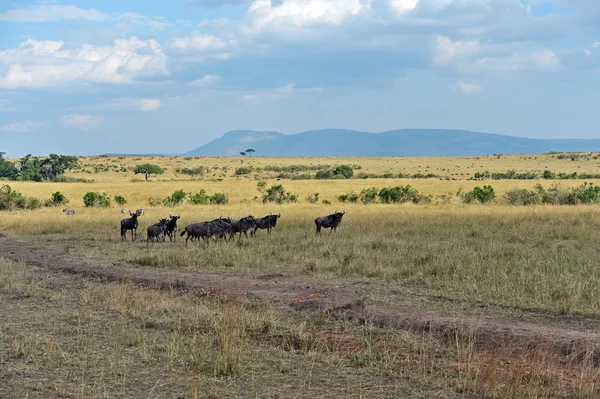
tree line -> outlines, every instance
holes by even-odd
[[[69,170],[79,166],[79,161],[77,157],[64,155],[51,154],[47,157],[40,157],[29,154],[13,162],[4,158],[4,153],[0,152],[0,179],[4,179],[16,181],[34,181],[38,182],[45,181],[54,181],[60,176]]]

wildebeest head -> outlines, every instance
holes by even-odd
[[[278,218],[279,218],[282,216],[279,214],[275,215],[269,215],[269,222],[272,227],[276,227]]]

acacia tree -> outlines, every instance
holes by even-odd
[[[255,150],[250,148],[251,149],[248,149],[244,152],[250,155],[251,157],[251,154],[255,152]]]
[[[152,175],[157,175],[162,174],[164,173],[164,169],[157,165],[155,164],[146,163],[138,165],[134,168],[134,174],[142,174],[146,177],[145,178],[147,182],[149,178]]]
[[[247,155],[246,152],[240,152],[240,155],[245,156]]]

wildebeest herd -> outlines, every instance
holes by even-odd
[[[237,232],[239,239],[243,233],[246,238],[249,231],[252,237],[256,235],[257,230],[266,230],[270,234],[272,229],[277,226],[277,222],[281,215],[270,214],[259,219],[251,215],[237,220],[221,217],[215,220],[189,224],[181,231],[180,236],[186,236],[185,243],[202,240],[208,244],[211,239],[218,240],[233,241]],[[147,227],[147,246],[151,242],[165,241],[168,236],[170,241],[176,241],[177,225],[180,215],[169,215],[169,218],[161,218],[158,222]],[[132,241],[137,239],[138,218],[143,214],[143,209],[139,209],[135,212],[130,212],[130,217],[121,220],[121,239],[125,242],[127,231],[131,231]],[[316,233],[320,233],[322,228],[331,228],[333,233],[339,227],[345,212],[336,212],[330,215],[315,218]]]

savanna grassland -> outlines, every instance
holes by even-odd
[[[503,193],[516,188],[536,191],[535,185],[568,189],[599,182],[600,162],[595,153],[448,158],[283,158],[81,157],[80,167],[65,174],[69,183],[4,182],[22,194],[43,200],[60,190],[76,214],[67,217],[60,206],[0,213],[0,295],[0,397],[549,397],[598,397],[598,328],[600,324],[600,237],[600,209],[598,204],[548,205],[539,201],[527,206],[512,206]],[[263,216],[270,213],[282,214],[271,235],[260,229],[255,237],[226,242],[184,244],[183,239],[146,245],[145,228],[162,217],[181,215],[179,226],[220,217]],[[411,185],[424,199],[401,204],[341,202],[338,196],[368,189]],[[119,228],[121,209],[143,208],[137,242],[121,242]],[[196,205],[187,199],[173,205],[163,201],[179,189],[189,196],[199,192],[227,194],[227,204]],[[347,212],[338,232],[315,235],[314,218],[339,210]],[[85,207],[82,198],[88,191],[127,198],[124,206]],[[488,203],[467,203],[461,194],[486,185],[494,187],[496,198]],[[355,172],[353,178],[314,179],[316,172],[350,164]],[[296,201],[263,202],[264,190],[280,183]],[[166,170],[149,178],[132,174],[136,164],[155,163]],[[493,180],[491,174],[512,171],[530,178]]]

